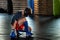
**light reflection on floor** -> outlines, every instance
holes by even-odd
[[[36,26],[35,21],[31,18],[29,16],[27,17],[26,18],[28,22],[28,24],[32,29],[32,33],[33,33]]]
[[[34,16],[34,19],[33,19],[30,17],[28,17],[26,18],[28,22],[30,27],[32,27],[32,33],[34,34],[33,37],[34,38],[29,38],[23,39],[25,38],[20,38],[17,40],[28,40],[26,39],[31,40],[60,40],[60,18],[56,18],[55,20],[55,18],[51,19],[51,17],[44,17],[40,16],[42,17],[38,16]],[[0,40],[10,40],[9,34],[11,30],[10,21],[11,23],[11,15],[4,14],[0,14]]]

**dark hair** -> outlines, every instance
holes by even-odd
[[[16,19],[17,22],[21,17],[22,19],[22,12],[18,12],[12,17],[11,24],[13,25]]]
[[[24,11],[24,16],[27,17],[25,16],[31,15],[31,9],[30,8],[26,8]]]

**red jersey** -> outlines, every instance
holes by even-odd
[[[16,24],[16,28],[14,29],[19,30],[23,30],[24,26],[24,25],[23,23],[20,27],[17,22]]]
[[[16,28],[14,29],[19,30],[23,30],[24,29],[24,25],[23,23],[20,27],[17,22],[16,24]],[[27,28],[31,31],[32,30],[31,27],[29,27]]]

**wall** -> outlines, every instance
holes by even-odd
[[[34,0],[34,14],[38,14],[39,12],[39,11],[38,8],[39,10],[38,0]]]
[[[0,8],[7,9],[7,0],[0,0]]]
[[[19,10],[24,10],[27,6],[27,0],[12,0],[13,2],[13,12],[15,13]]]
[[[47,15],[53,15],[53,0],[34,0],[34,13],[36,14]]]

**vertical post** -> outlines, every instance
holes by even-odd
[[[12,0],[7,0],[7,10],[9,15],[11,15],[13,12],[13,7]]]
[[[34,0],[28,0],[28,8],[29,6],[32,10],[32,14],[34,14]]]
[[[53,12],[54,16],[60,16],[60,0],[53,0]]]
[[[30,7],[30,0],[27,0],[28,7]]]

